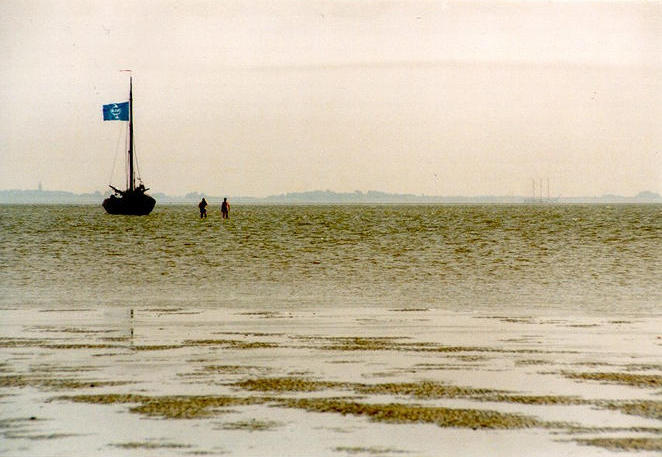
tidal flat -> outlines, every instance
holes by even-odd
[[[300,309],[283,312],[238,309],[116,308],[45,313],[37,309],[4,309],[0,330],[0,405],[0,454],[16,456],[71,455],[72,451],[91,456],[130,456],[145,450],[167,456],[204,455],[283,455],[548,456],[656,455],[661,449],[662,419],[661,318],[646,316],[616,321],[606,317],[496,316],[421,308],[373,309]]]

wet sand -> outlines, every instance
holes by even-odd
[[[279,311],[261,309],[147,308],[107,309],[3,309],[0,325],[0,454],[15,456],[233,455],[238,456],[304,455],[313,456],[542,456],[659,455],[662,447],[662,318],[654,316],[573,316],[461,313],[422,308],[295,309]]]

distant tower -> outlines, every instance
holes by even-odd
[[[42,190],[42,185],[41,180],[38,184],[38,190],[40,193],[43,189]]]

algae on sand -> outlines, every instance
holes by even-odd
[[[597,446],[612,450],[625,451],[662,451],[662,438],[644,437],[638,438],[602,438],[580,439],[574,440],[581,444]]]
[[[440,407],[430,407],[397,403],[383,404],[372,404],[362,403],[340,399],[311,399],[286,399],[279,402],[279,406],[302,409],[313,412],[325,412],[338,413],[344,415],[365,416],[376,422],[401,423],[428,423],[435,424],[441,427],[450,427],[480,429],[509,429],[541,427],[550,425],[531,417],[515,414],[502,413],[488,410],[466,409],[456,409]]]
[[[130,408],[131,412],[154,417],[160,417],[170,419],[191,419],[208,417],[219,413],[219,409],[231,406],[247,405],[264,403],[266,399],[220,396],[149,396],[126,394],[102,394],[98,395],[83,395],[58,397],[58,399],[84,403],[99,404],[130,403],[139,404]]]
[[[241,430],[253,432],[254,431],[264,431],[273,430],[283,425],[283,423],[275,421],[263,421],[254,419],[250,419],[250,420],[234,422],[230,422],[222,424],[221,428],[225,430]]]
[[[619,410],[626,414],[635,415],[660,420],[662,420],[662,401],[648,400],[631,400],[633,401],[609,402],[605,404],[606,408],[614,410]]]
[[[648,374],[639,374],[615,372],[567,372],[565,371],[561,373],[566,377],[573,379],[598,381],[628,385],[637,387],[654,388],[662,388],[662,375]]]

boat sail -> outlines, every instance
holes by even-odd
[[[132,75],[130,81],[129,101],[121,103],[103,105],[103,109],[104,121],[108,120],[129,121],[128,162],[128,182],[126,190],[120,190],[111,185],[109,186],[115,193],[104,200],[102,205],[108,214],[133,215],[148,215],[154,207],[156,202],[154,198],[145,193],[148,189],[142,184],[142,180],[138,179],[140,184],[136,186],[136,178],[134,170],[135,153],[133,115]]]

